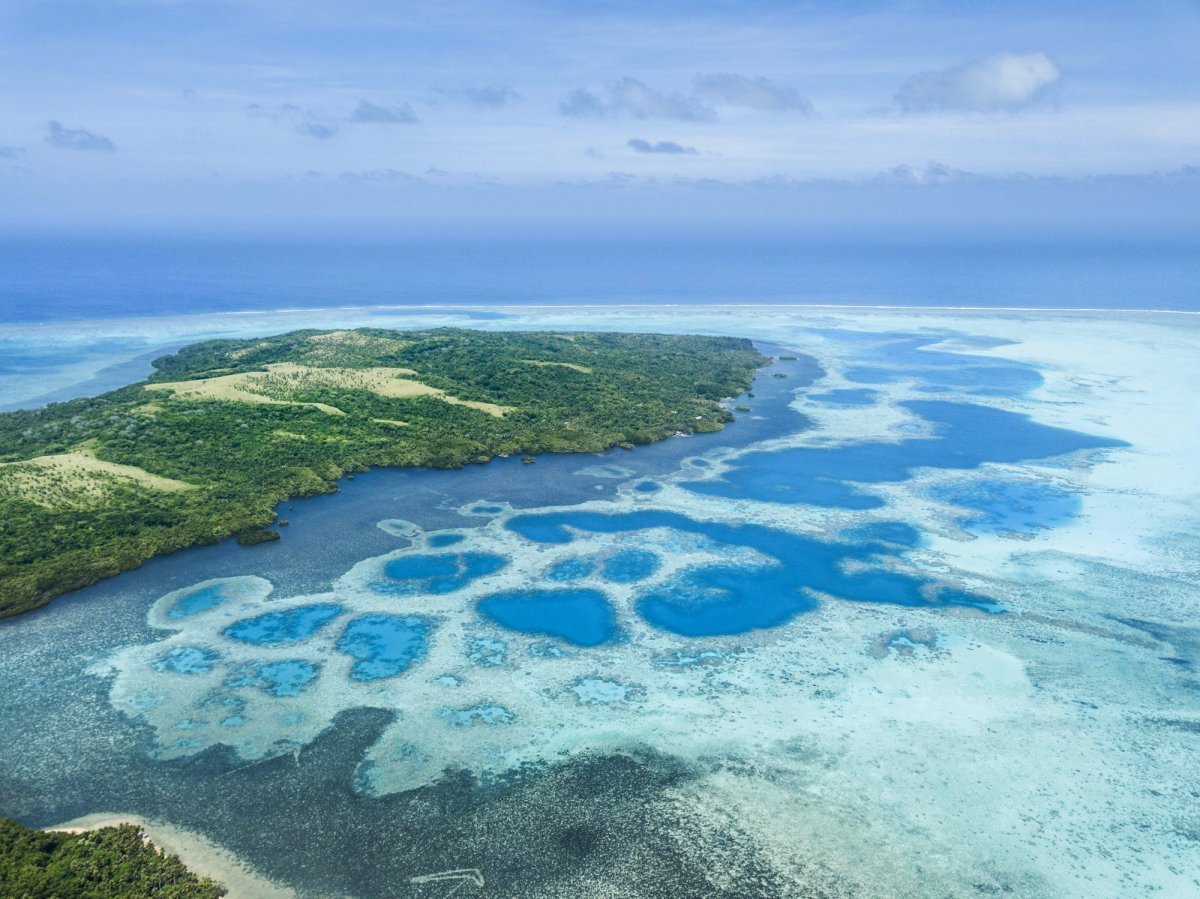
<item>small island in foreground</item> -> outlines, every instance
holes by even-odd
[[[76,833],[28,829],[11,820],[0,818],[0,894],[13,897],[122,897],[130,899],[217,899],[225,895],[225,888],[213,881],[190,872],[176,856],[160,851],[146,839],[144,832],[135,824],[124,824]]]
[[[288,498],[331,492],[342,475],[374,466],[460,467],[502,455],[594,451],[647,443],[675,434],[719,430],[731,415],[718,401],[748,390],[757,369],[768,361],[747,339],[614,333],[486,332],[452,328],[414,332],[361,328],[353,331],[299,331],[262,339],[208,341],[156,360],[150,379],[98,396],[0,416],[0,617],[42,606],[56,596],[135,567],[152,556],[240,535],[247,544],[273,539],[274,507]]]

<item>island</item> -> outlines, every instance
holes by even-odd
[[[159,851],[135,824],[124,824],[75,833],[29,829],[11,820],[0,818],[0,895],[18,897],[122,897],[132,899],[216,899],[225,895],[225,889],[210,879],[198,876],[187,869],[177,856]]]
[[[155,360],[149,379],[108,393],[0,416],[0,616],[14,615],[43,605],[61,594],[135,567],[155,555],[235,537],[248,546],[277,540],[275,506],[290,498],[333,492],[342,476],[376,466],[460,467],[501,456],[629,448],[675,435],[719,430],[732,416],[720,401],[748,390],[757,369],[769,361],[746,338],[616,333],[494,332],[445,328],[422,331],[367,329],[331,331],[305,330],[259,339],[206,341]]]

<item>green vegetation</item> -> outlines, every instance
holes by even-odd
[[[252,546],[270,542],[278,541],[281,537],[280,532],[267,529],[257,529],[239,534],[236,538],[236,542],[240,545],[245,546]]]
[[[259,340],[219,340],[197,344],[155,361],[151,379],[106,394],[0,416],[0,616],[33,609],[60,594],[137,566],[154,555],[239,535],[254,542],[276,518],[272,509],[286,498],[332,492],[338,477],[373,466],[459,467],[501,455],[594,451],[655,441],[672,434],[718,430],[731,416],[717,401],[744,391],[765,359],[746,339],[626,334],[491,333],[457,329],[411,332],[364,329],[332,332],[301,331]]]
[[[142,831],[135,825],[127,824],[76,834],[32,830],[7,819],[0,818],[0,895],[14,899],[156,899],[216,899],[224,895],[224,889],[212,880],[198,877],[186,869],[178,857],[161,853],[144,839]]]

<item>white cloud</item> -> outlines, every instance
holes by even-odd
[[[794,111],[809,114],[813,111],[812,103],[793,88],[778,85],[763,77],[751,77],[727,73],[715,73],[701,76],[696,80],[696,92],[716,103],[731,106],[774,112]]]
[[[644,83],[631,77],[624,77],[606,87],[602,96],[584,89],[575,89],[560,105],[560,110],[564,115],[598,117],[612,115],[626,115],[640,119],[658,118],[696,121],[712,119],[713,111],[697,98],[676,93],[666,94],[654,90]]]
[[[46,127],[46,142],[56,147],[68,149],[90,151],[111,152],[115,150],[115,145],[109,138],[91,132],[85,129],[75,129],[67,128],[57,121],[48,121]]]
[[[966,111],[989,112],[1015,111],[1037,103],[1063,76],[1055,62],[1043,52],[1022,54],[998,54],[938,72],[926,72],[913,77],[902,86],[894,100],[905,113],[936,111]]]
[[[301,134],[321,140],[325,140],[335,136],[338,130],[336,126],[319,122],[311,121],[307,121],[296,124],[296,131]]]
[[[654,143],[641,138],[634,138],[627,141],[627,145],[637,153],[679,155],[695,155],[698,151],[693,147],[684,146],[676,142],[661,140]]]
[[[376,104],[362,98],[350,116],[352,121],[360,123],[392,124],[397,123],[415,123],[418,119],[411,106],[407,103],[399,103],[388,106]]]

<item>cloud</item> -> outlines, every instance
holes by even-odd
[[[601,95],[582,89],[573,90],[559,106],[563,115],[582,117],[595,117],[625,115],[640,119],[658,118],[695,121],[713,119],[713,110],[696,97],[679,94],[666,94],[656,91],[637,79],[626,77],[606,86]]]
[[[337,124],[326,119],[316,112],[304,109],[294,104],[288,103],[267,107],[253,102],[245,107],[246,113],[251,116],[265,118],[278,123],[291,123],[298,134],[320,140],[327,140],[337,135],[339,130]]]
[[[268,118],[273,121],[290,120],[303,113],[300,107],[290,103],[269,107],[264,106],[258,103],[250,103],[245,108],[246,113],[251,116]]]
[[[947,165],[931,160],[924,167],[920,168],[905,164],[897,166],[880,173],[871,179],[871,183],[908,186],[930,186],[962,183],[980,180],[980,176],[968,171],[952,168]]]
[[[362,123],[393,124],[398,123],[416,123],[418,119],[411,106],[403,102],[388,106],[380,105],[361,99],[350,117],[351,121]]]
[[[574,89],[560,105],[560,111],[563,115],[581,117],[593,116],[598,117],[604,115],[607,111],[603,102],[595,94],[583,89]]]
[[[1056,63],[1043,52],[1022,54],[998,54],[938,72],[926,72],[909,79],[896,95],[895,102],[903,112],[958,111],[991,112],[1016,111],[1032,105],[1044,98],[1051,88],[1061,80],[1062,74]]]
[[[24,148],[4,145],[0,145],[0,159],[14,159],[24,153]]]
[[[408,173],[391,168],[355,172],[349,171],[343,172],[338,176],[342,180],[352,182],[384,182],[421,183],[422,179],[417,178]]]
[[[464,101],[476,109],[492,109],[504,107],[520,99],[520,94],[511,88],[479,87],[456,90],[438,90],[437,93],[448,98]]]
[[[672,141],[659,141],[652,143],[639,137],[628,140],[627,145],[638,153],[655,154],[688,155],[694,155],[698,151],[693,147],[686,147]]]
[[[325,140],[333,137],[337,134],[338,130],[335,125],[329,125],[319,122],[307,121],[296,124],[296,131],[300,134],[322,140]]]
[[[73,129],[63,126],[60,122],[52,120],[46,123],[46,132],[45,141],[55,147],[78,150],[108,152],[115,151],[116,147],[110,139],[83,129]]]
[[[774,112],[787,112],[792,111],[810,114],[814,111],[811,102],[792,88],[778,85],[763,77],[754,77],[725,73],[715,73],[697,77],[695,92],[717,104]]]

